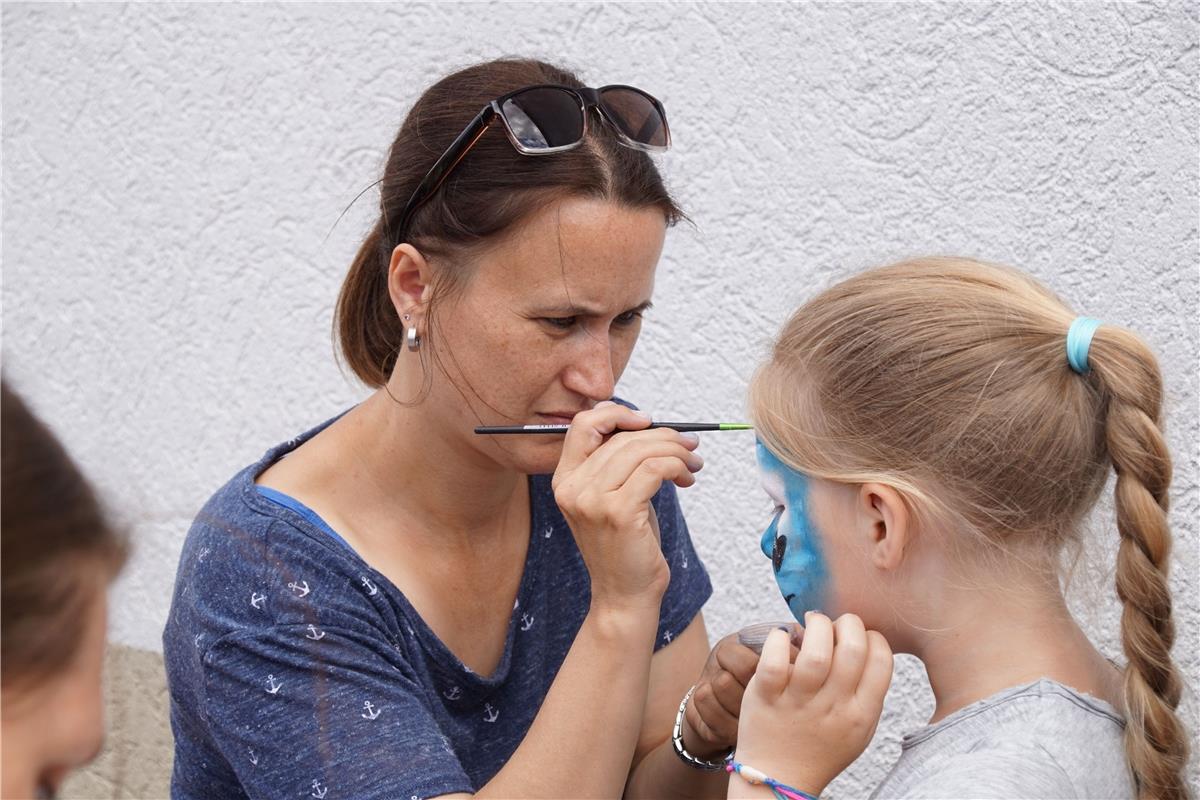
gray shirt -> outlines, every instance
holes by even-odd
[[[903,737],[901,757],[871,798],[1027,798],[1100,800],[1106,798],[1134,798],[1136,793],[1123,746],[1124,721],[1111,705],[1046,678],[1030,684],[1010,688],[966,707],[936,723]]]

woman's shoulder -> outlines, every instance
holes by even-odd
[[[319,598],[328,614],[343,608],[352,619],[379,593],[367,590],[377,582],[362,577],[374,575],[358,557],[320,529],[301,513],[265,496],[254,480],[267,466],[314,434],[323,426],[270,449],[262,458],[240,470],[208,499],[195,517],[185,539],[178,564],[168,636],[177,620],[188,619],[189,634],[201,629],[210,638],[229,630],[291,624],[307,619],[308,607]]]

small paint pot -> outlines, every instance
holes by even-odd
[[[777,629],[784,629],[790,632],[791,643],[798,648],[802,642],[804,629],[800,624],[794,621],[772,622],[759,623],[747,626],[738,631],[738,642],[761,655],[762,647],[771,631]]]

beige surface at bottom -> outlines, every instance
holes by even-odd
[[[169,708],[162,654],[110,644],[106,656],[105,686],[107,714],[107,737],[101,754],[92,764],[68,778],[58,796],[64,800],[108,800],[117,798],[143,800],[168,797],[173,754],[173,743],[169,722]]]

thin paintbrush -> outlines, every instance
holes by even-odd
[[[492,435],[497,434],[564,434],[568,431],[570,426],[565,424],[535,424],[519,426],[481,426],[474,429],[476,434]],[[669,428],[680,432],[697,431],[717,431],[752,430],[754,426],[744,423],[711,423],[689,422],[652,422],[647,428]]]

